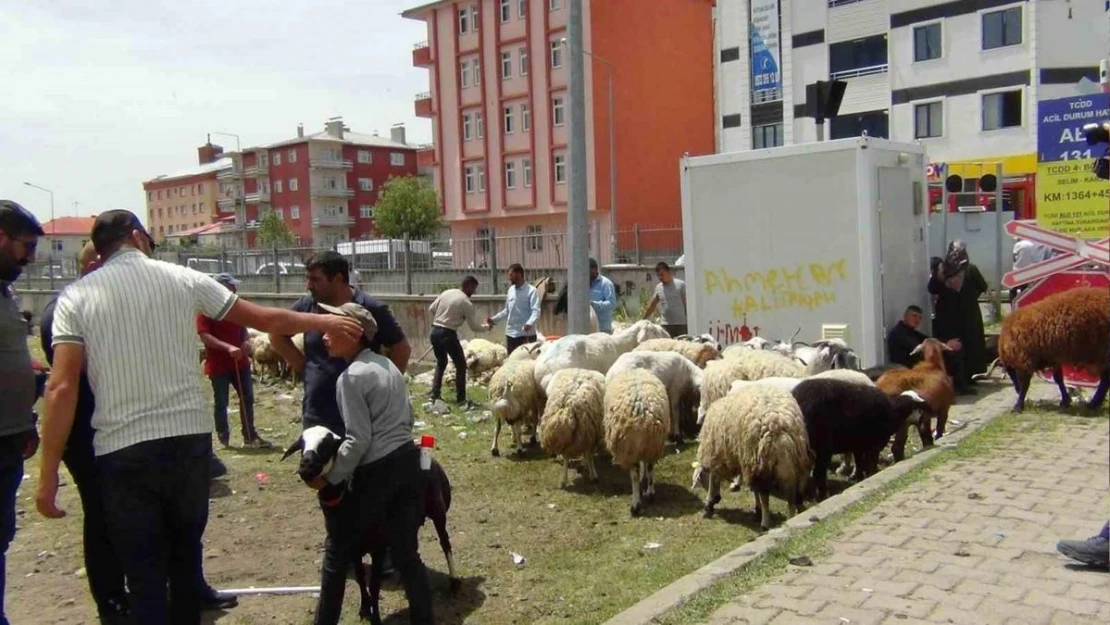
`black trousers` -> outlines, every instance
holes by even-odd
[[[199,625],[201,612],[202,538],[208,519],[209,471],[212,442],[209,434],[174,437],[143,442],[97,458],[97,473],[110,539],[128,582],[130,604],[135,622],[145,625]]]
[[[533,334],[533,335],[518,337],[506,337],[506,348],[508,353],[511,354],[516,348],[526,344],[536,342],[537,336]]]
[[[324,509],[327,534],[321,572],[321,589],[313,625],[335,625],[339,622],[348,571],[360,549],[365,531],[373,524],[383,528],[394,568],[400,575],[409,605],[411,624],[424,625],[433,623],[430,579],[418,551],[418,532],[424,518],[424,494],[426,475],[419,467],[420,450],[411,444],[406,444],[381,459],[357,469],[348,490],[338,505]]]
[[[442,383],[449,356],[455,367],[455,383],[456,399],[459,403],[466,401],[466,364],[465,355],[458,336],[457,331],[435,325],[430,332],[430,341],[436,360],[436,365],[431,392],[432,400],[441,398]]]
[[[79,437],[70,437],[62,458],[77,488],[83,511],[83,543],[85,568],[91,593],[100,613],[105,614],[110,610],[108,602],[112,600],[125,605],[127,600],[122,566],[113,549],[108,530],[103,500],[97,477],[95,457],[91,440],[83,440]]]

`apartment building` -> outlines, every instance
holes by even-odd
[[[255,247],[258,220],[265,212],[272,211],[285,221],[302,245],[333,246],[337,242],[370,237],[374,231],[373,209],[381,187],[390,176],[417,175],[416,147],[407,143],[404,125],[393,126],[390,137],[351,132],[339,117],[327,121],[322,132],[307,135],[300,124],[293,138],[266,145],[247,148],[238,153],[230,153],[231,166],[218,174],[220,210],[235,214],[234,228],[248,247]]]
[[[155,240],[161,242],[174,233],[196,228],[215,222],[220,215],[218,175],[224,171],[230,171],[232,160],[224,155],[221,147],[208,142],[198,148],[198,165],[189,169],[158,176],[143,183],[143,187],[146,192],[147,226]]]
[[[1027,211],[1033,205],[1037,155],[1037,101],[1079,95],[1082,88],[1098,90],[1100,61],[1110,52],[1110,8],[1103,0],[718,0],[716,73],[718,78],[717,146],[720,151],[748,150],[817,140],[814,119],[805,117],[805,86],[818,80],[837,79],[848,82],[838,117],[826,125],[826,137],[833,139],[867,134],[902,141],[921,141],[927,148],[937,180],[945,173],[961,173],[969,189],[995,165],[983,166],[982,161],[1003,162],[1008,203]],[[1094,85],[1078,87],[1084,78]]]
[[[568,152],[569,111],[566,30],[569,8],[567,0],[440,0],[408,10],[402,16],[427,23],[428,40],[415,45],[413,63],[429,70],[430,91],[415,96],[416,115],[431,119],[434,145],[421,151],[420,162],[431,166],[434,183],[443,202],[445,219],[456,239],[485,238],[492,227],[499,236],[527,235],[528,245],[511,250],[513,259],[526,263],[543,253],[545,233],[565,231],[569,173]],[[678,162],[683,153],[701,154],[713,152],[712,0],[671,0],[646,4],[640,0],[583,0],[588,200],[592,252],[608,259],[613,230],[631,229],[633,225],[675,225],[681,223]],[[455,249],[457,261],[468,251]]]

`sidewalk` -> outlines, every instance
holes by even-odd
[[[710,617],[708,625],[740,624],[809,625],[1018,624],[1073,625],[1110,623],[1110,574],[1071,566],[1054,548],[1060,538],[1083,539],[1097,534],[1110,513],[1107,420],[1092,418],[1080,421],[1075,418],[1055,430],[1016,433],[1001,446],[973,459],[950,461],[933,470],[927,478],[888,498],[830,544],[831,554],[815,559],[813,567],[791,567],[781,578],[719,608]]]

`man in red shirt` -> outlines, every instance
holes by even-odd
[[[205,348],[205,359],[204,372],[211,381],[214,393],[214,421],[219,441],[226,448],[230,442],[228,411],[230,388],[234,387],[239,396],[241,406],[240,415],[244,447],[270,450],[274,446],[259,436],[254,425],[254,402],[250,361],[251,347],[248,341],[246,328],[225,320],[217,321],[199,314],[196,320],[197,332]],[[221,273],[214,278],[232,292],[236,292],[240,282],[229,273]]]

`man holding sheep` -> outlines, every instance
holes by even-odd
[[[95,272],[65,288],[57,302],[54,324],[54,366],[47,390],[42,457],[36,504],[41,515],[56,519],[66,515],[56,504],[61,459],[73,424],[82,369],[87,367],[89,381],[97,400],[92,419],[97,471],[109,534],[128,583],[130,604],[135,621],[144,625],[184,624],[200,623],[202,538],[208,520],[209,462],[212,451],[212,423],[196,372],[195,313],[271,332],[292,333],[312,330],[357,336],[363,331],[356,321],[333,316],[309,315],[252,305],[200,272],[150,259],[154,242],[133,212],[113,209],[97,216],[90,237],[104,264]]]

